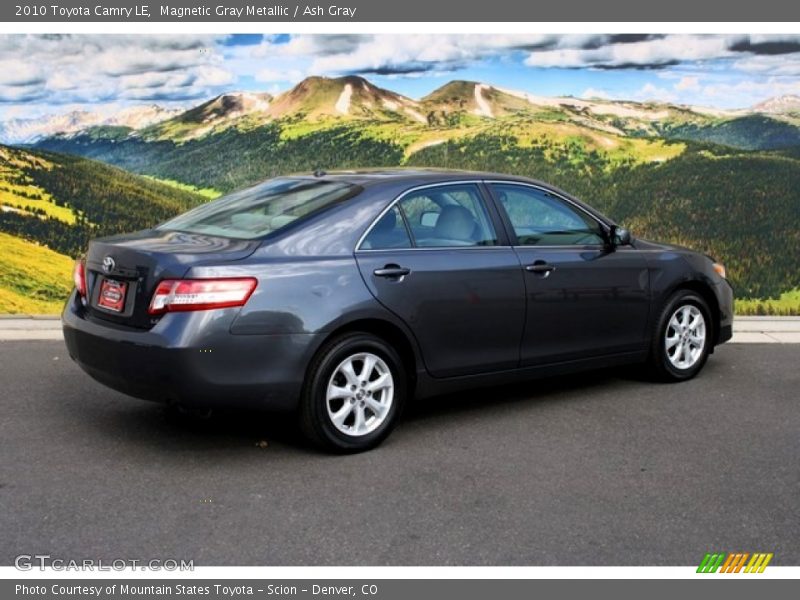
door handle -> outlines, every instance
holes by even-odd
[[[389,264],[381,268],[373,270],[373,274],[378,277],[391,278],[400,278],[410,274],[412,270],[393,264]]]
[[[527,271],[547,277],[552,271],[556,270],[556,267],[544,261],[538,260],[532,264],[524,266]]]

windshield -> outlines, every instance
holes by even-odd
[[[244,239],[256,239],[278,230],[296,220],[351,197],[360,191],[358,187],[349,183],[302,179],[272,179],[253,187],[233,193],[191,210],[157,226],[156,229],[178,231]]]

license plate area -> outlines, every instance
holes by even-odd
[[[135,296],[135,282],[100,276],[94,287],[91,304],[95,308],[105,313],[125,317],[132,315]]]

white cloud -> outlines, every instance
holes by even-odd
[[[52,35],[48,36],[0,35],[0,102],[10,103],[48,100],[52,104],[109,102],[116,99],[143,100],[158,99],[166,101],[212,94],[213,89],[235,82],[235,75],[226,68],[217,47],[218,36],[200,35],[127,35],[115,36],[93,35]]]
[[[305,75],[304,71],[300,69],[280,69],[267,67],[258,70],[255,75],[255,80],[262,82],[282,82],[286,81],[291,82],[299,82]]]
[[[238,73],[264,71],[259,77],[263,81],[295,79],[298,72],[305,76],[313,74],[335,75],[346,73],[378,73],[384,75],[400,74],[407,77],[424,73],[445,71],[489,57],[507,53],[519,48],[546,45],[555,46],[563,37],[552,35],[418,35],[295,35],[287,43],[279,43],[270,38],[256,46],[234,48],[228,51]]]
[[[44,70],[41,65],[28,61],[21,62],[11,58],[4,58],[0,60],[0,85],[21,86],[28,86],[43,83],[45,80]]]
[[[311,70],[322,72],[351,72],[355,71],[401,73],[409,71],[446,70],[448,65],[457,65],[489,57],[518,47],[556,43],[557,37],[544,35],[419,35],[386,36],[374,36],[349,53],[319,54],[311,64]]]
[[[733,83],[716,83],[702,87],[702,94],[711,101],[721,98],[735,97],[739,101],[739,105],[743,107],[752,105],[769,98],[781,95],[800,95],[800,81],[782,81],[771,79],[766,81],[744,80]]]
[[[193,85],[204,87],[214,87],[226,85],[233,83],[236,79],[235,75],[228,70],[222,67],[214,65],[200,65],[191,72],[196,78]]]
[[[632,99],[636,100],[645,101],[665,102],[670,103],[675,102],[679,99],[672,90],[654,85],[653,83],[648,82],[632,94]]]
[[[703,36],[678,35],[628,43],[613,43],[594,48],[573,47],[534,51],[529,54],[525,61],[526,65],[536,67],[554,67],[569,68],[592,67],[617,68],[624,67],[653,67],[664,66],[683,61],[706,60],[732,56],[733,52],[729,50],[730,44],[739,37],[721,35]]]
[[[800,52],[796,53],[777,55],[767,55],[751,56],[738,60],[733,63],[733,68],[749,73],[756,74],[763,73],[772,76],[800,76]]]
[[[673,87],[677,90],[696,90],[700,89],[699,77],[693,76],[685,76],[680,78],[680,80]]]
[[[582,98],[587,99],[597,98],[604,99],[610,99],[611,97],[609,93],[603,89],[593,88],[589,87],[581,95]]]

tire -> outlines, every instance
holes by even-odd
[[[713,345],[715,323],[711,320],[711,313],[705,300],[698,294],[689,290],[677,290],[667,301],[659,313],[651,338],[651,347],[649,355],[649,368],[655,379],[667,382],[676,382],[689,380],[698,374],[705,364]]]
[[[340,453],[353,453],[368,450],[377,446],[389,435],[396,424],[404,406],[407,393],[407,377],[402,361],[396,351],[382,339],[371,334],[355,332],[331,340],[322,347],[310,365],[300,404],[300,423],[302,431],[311,442],[324,449]]]

